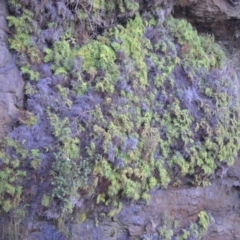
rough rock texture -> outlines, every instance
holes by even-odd
[[[56,228],[56,227],[47,223],[38,223],[33,226],[34,231],[28,238],[27,236],[27,240],[62,240],[66,240],[66,239]]]
[[[181,0],[177,2],[180,4],[176,6],[174,12],[175,16],[187,18],[190,22],[196,26],[198,30],[205,32],[210,33],[215,35],[217,39],[222,40],[226,42],[226,45],[230,41],[237,40],[238,44],[240,41],[240,13],[240,2],[236,0],[199,0],[195,1],[185,0]]]
[[[20,74],[8,49],[7,40],[7,26],[6,19],[7,13],[6,8],[5,1],[1,0],[0,3],[0,63],[0,137],[2,137],[6,134],[13,123],[17,118],[18,113],[18,109],[23,107],[23,87],[24,83],[22,78]]]
[[[93,220],[88,220],[82,223],[70,225],[67,231],[70,236],[66,239],[79,240],[121,240],[154,239],[163,239],[158,236],[158,231],[163,227],[163,218],[167,219],[178,220],[179,224],[178,229],[187,228],[191,222],[196,222],[198,218],[198,213],[204,210],[208,213],[211,219],[211,223],[206,236],[202,239],[207,240],[231,240],[240,239],[240,231],[239,227],[240,221],[240,200],[239,196],[240,176],[240,160],[238,160],[232,168],[230,168],[225,177],[214,180],[212,185],[207,187],[184,187],[175,189],[161,190],[156,191],[151,195],[151,199],[149,205],[142,202],[136,203],[129,203],[125,202],[120,213],[112,218],[100,218]],[[33,225],[32,233],[25,239],[30,240],[41,240],[39,239],[52,240],[57,235],[59,240],[65,238],[58,233],[54,227],[45,223]]]

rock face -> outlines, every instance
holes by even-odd
[[[195,1],[183,0],[178,1],[179,5],[175,6],[174,14],[177,16],[187,18],[192,24],[196,26],[199,31],[209,33],[215,35],[216,39],[224,41],[226,43],[230,41],[236,40],[238,45],[240,41],[240,14],[239,16],[240,8],[240,2],[236,0],[205,0],[201,1],[199,0]]]
[[[16,66],[12,57],[8,49],[7,40],[7,30],[6,15],[7,17],[6,5],[4,1],[0,1],[0,61],[0,137],[3,137],[9,130],[14,121],[17,119],[18,109],[23,107],[23,87],[24,83],[19,71]]]

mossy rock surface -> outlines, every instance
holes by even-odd
[[[115,214],[121,209],[121,199],[149,200],[148,191],[157,188],[164,188],[178,183],[187,176],[194,185],[205,185],[209,183],[209,179],[218,167],[232,165],[239,150],[240,133],[236,81],[229,70],[225,67],[224,53],[211,36],[200,37],[188,22],[170,17],[163,22],[159,17],[161,9],[151,12],[145,12],[142,16],[136,14],[124,24],[112,27],[97,37],[82,44],[77,43],[75,34],[64,24],[57,28],[56,22],[60,22],[62,15],[47,26],[29,10],[24,9],[18,21],[12,16],[8,18],[14,34],[10,40],[10,47],[15,50],[19,65],[26,79],[26,115],[31,115],[10,133],[8,137],[19,143],[28,153],[21,166],[27,169],[28,179],[34,180],[27,182],[25,188],[34,190],[24,192],[26,201],[39,201],[38,213],[54,219],[66,215],[82,205],[82,201],[94,198],[98,204],[103,203],[114,208],[109,212],[109,217]],[[55,28],[56,33],[48,39],[43,37]],[[68,18],[70,26],[74,26],[76,19]],[[9,154],[20,155],[12,150]]]

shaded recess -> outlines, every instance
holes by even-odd
[[[215,38],[223,44],[227,46],[228,48],[239,47],[240,41],[240,17],[239,13],[240,9],[239,1],[227,0],[205,0],[201,1],[195,0],[196,1],[184,0],[178,0],[175,5],[173,11],[173,15],[178,18],[185,18],[195,26],[199,32],[210,34],[214,34]]]

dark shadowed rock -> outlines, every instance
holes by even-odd
[[[176,6],[174,12],[175,16],[187,18],[190,22],[196,26],[198,30],[205,33],[214,34],[218,40],[222,40],[224,44],[229,45],[230,41],[232,45],[234,39],[239,45],[240,39],[240,2],[237,0],[197,0],[193,1],[187,0],[178,0],[179,5]]]

